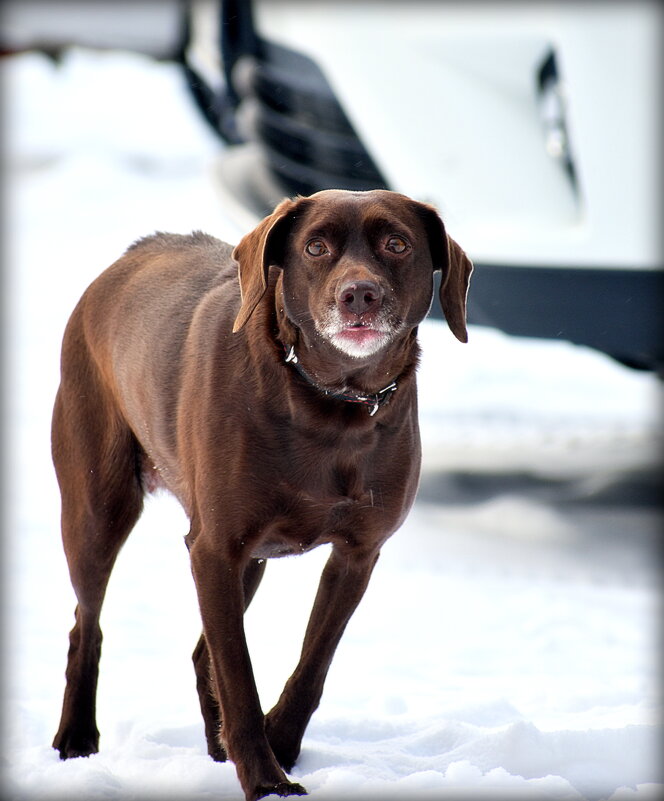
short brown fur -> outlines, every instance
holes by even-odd
[[[298,757],[305,728],[318,703],[336,646],[367,585],[383,543],[401,525],[413,501],[419,478],[420,453],[415,378],[418,350],[416,332],[432,301],[434,271],[443,270],[440,299],[452,333],[465,342],[465,301],[472,265],[431,207],[391,192],[352,193],[333,190],[283,202],[234,248],[204,234],[157,234],[136,243],[88,288],[70,318],[63,340],[61,378],[53,415],[53,456],[62,497],[62,535],[78,606],[70,643],[62,717],[54,745],[65,759],[98,751],[95,700],[101,642],[99,617],[108,579],[118,552],[139,516],[145,492],[162,485],[178,498],[191,520],[187,540],[204,630],[193,656],[209,754],[216,760],[233,759],[246,799],[304,794],[304,789],[286,777]],[[243,629],[243,615],[261,579],[267,558],[304,552],[323,543],[332,545],[305,635],[300,661],[273,710],[262,714]],[[392,381],[397,383],[387,402],[374,402]]]

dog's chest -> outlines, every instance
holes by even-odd
[[[321,464],[306,475],[283,476],[277,489],[274,517],[265,526],[253,555],[263,557],[287,555],[305,552],[324,543],[343,541],[348,542],[367,536],[372,536],[388,527],[392,509],[386,508],[383,488],[379,486],[373,471],[329,462]]]
[[[324,432],[295,437],[285,445],[279,458],[270,464],[271,478],[262,485],[259,532],[253,527],[252,555],[263,558],[301,553],[325,543],[354,546],[384,541],[400,526],[413,500],[419,473],[419,451],[415,442],[417,433],[409,418],[403,418],[403,425],[388,429],[383,426],[338,429],[334,437]]]
[[[341,541],[348,543],[375,531],[378,515],[379,493],[370,489],[365,493],[355,498],[338,496],[316,497],[301,491],[292,493],[290,503],[279,511],[265,527],[252,553],[254,557],[268,558],[303,553],[325,543]]]

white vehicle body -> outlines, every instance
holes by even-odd
[[[391,188],[437,204],[453,233],[479,262],[657,269],[661,267],[661,173],[658,162],[662,145],[658,104],[662,16],[657,4],[640,2],[523,3],[429,2],[291,3],[269,1],[256,4],[256,26],[272,40],[308,55],[322,69],[355,128]],[[554,52],[560,74],[561,98],[538,96],[536,75],[549,52]],[[557,149],[554,107],[557,100],[563,113],[577,179],[576,187],[561,165]]]
[[[564,339],[596,348],[630,365],[664,371],[664,265],[662,241],[661,89],[664,13],[656,0],[601,2],[439,2],[420,0],[193,0],[181,7],[175,0],[102,3],[12,1],[5,11],[5,48],[73,43],[134,48],[181,61],[198,107],[228,146],[221,149],[217,177],[225,212],[247,230],[285,195],[306,194],[324,188],[389,188],[437,205],[451,235],[461,243],[477,265],[469,299],[469,320],[514,334]]]

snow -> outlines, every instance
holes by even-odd
[[[639,801],[661,797],[658,621],[661,599],[657,570],[657,520],[652,508],[608,501],[623,477],[651,473],[661,447],[659,382],[652,376],[628,371],[597,353],[565,343],[514,339],[472,326],[470,345],[457,344],[441,322],[422,325],[421,411],[424,452],[422,495],[401,531],[386,545],[364,601],[346,631],[293,774],[316,799],[529,799]],[[201,627],[184,543],[187,521],[174,500],[165,494],[150,499],[140,523],[121,554],[110,584],[101,624],[105,635],[98,704],[101,752],[90,758],[61,762],[50,746],[59,717],[67,643],[75,606],[58,534],[59,500],[49,452],[50,411],[58,379],[59,344],[66,319],[85,286],[135,239],[156,229],[185,232],[198,227],[234,243],[244,231],[225,214],[213,178],[219,145],[195,114],[176,66],[131,54],[70,49],[59,66],[34,53],[5,58],[7,179],[4,307],[6,451],[5,574],[4,797],[10,799],[242,799],[234,768],[207,758],[190,657]],[[247,617],[247,633],[262,701],[269,708],[294,665],[326,550],[301,557],[272,561]]]

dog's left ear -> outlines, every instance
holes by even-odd
[[[269,267],[280,262],[283,254],[284,237],[281,235],[289,214],[296,208],[298,202],[285,198],[275,209],[273,213],[260,222],[256,228],[244,236],[232,252],[232,256],[238,265],[238,276],[241,293],[241,305],[233,326],[233,334],[244,326],[262,297],[266,290]]]
[[[445,318],[450,329],[458,340],[465,343],[468,339],[466,324],[466,303],[469,283],[473,267],[472,262],[457,242],[447,235],[444,225],[435,208],[427,204],[419,204],[424,216],[434,267],[434,271],[441,270],[442,274],[439,296]]]

